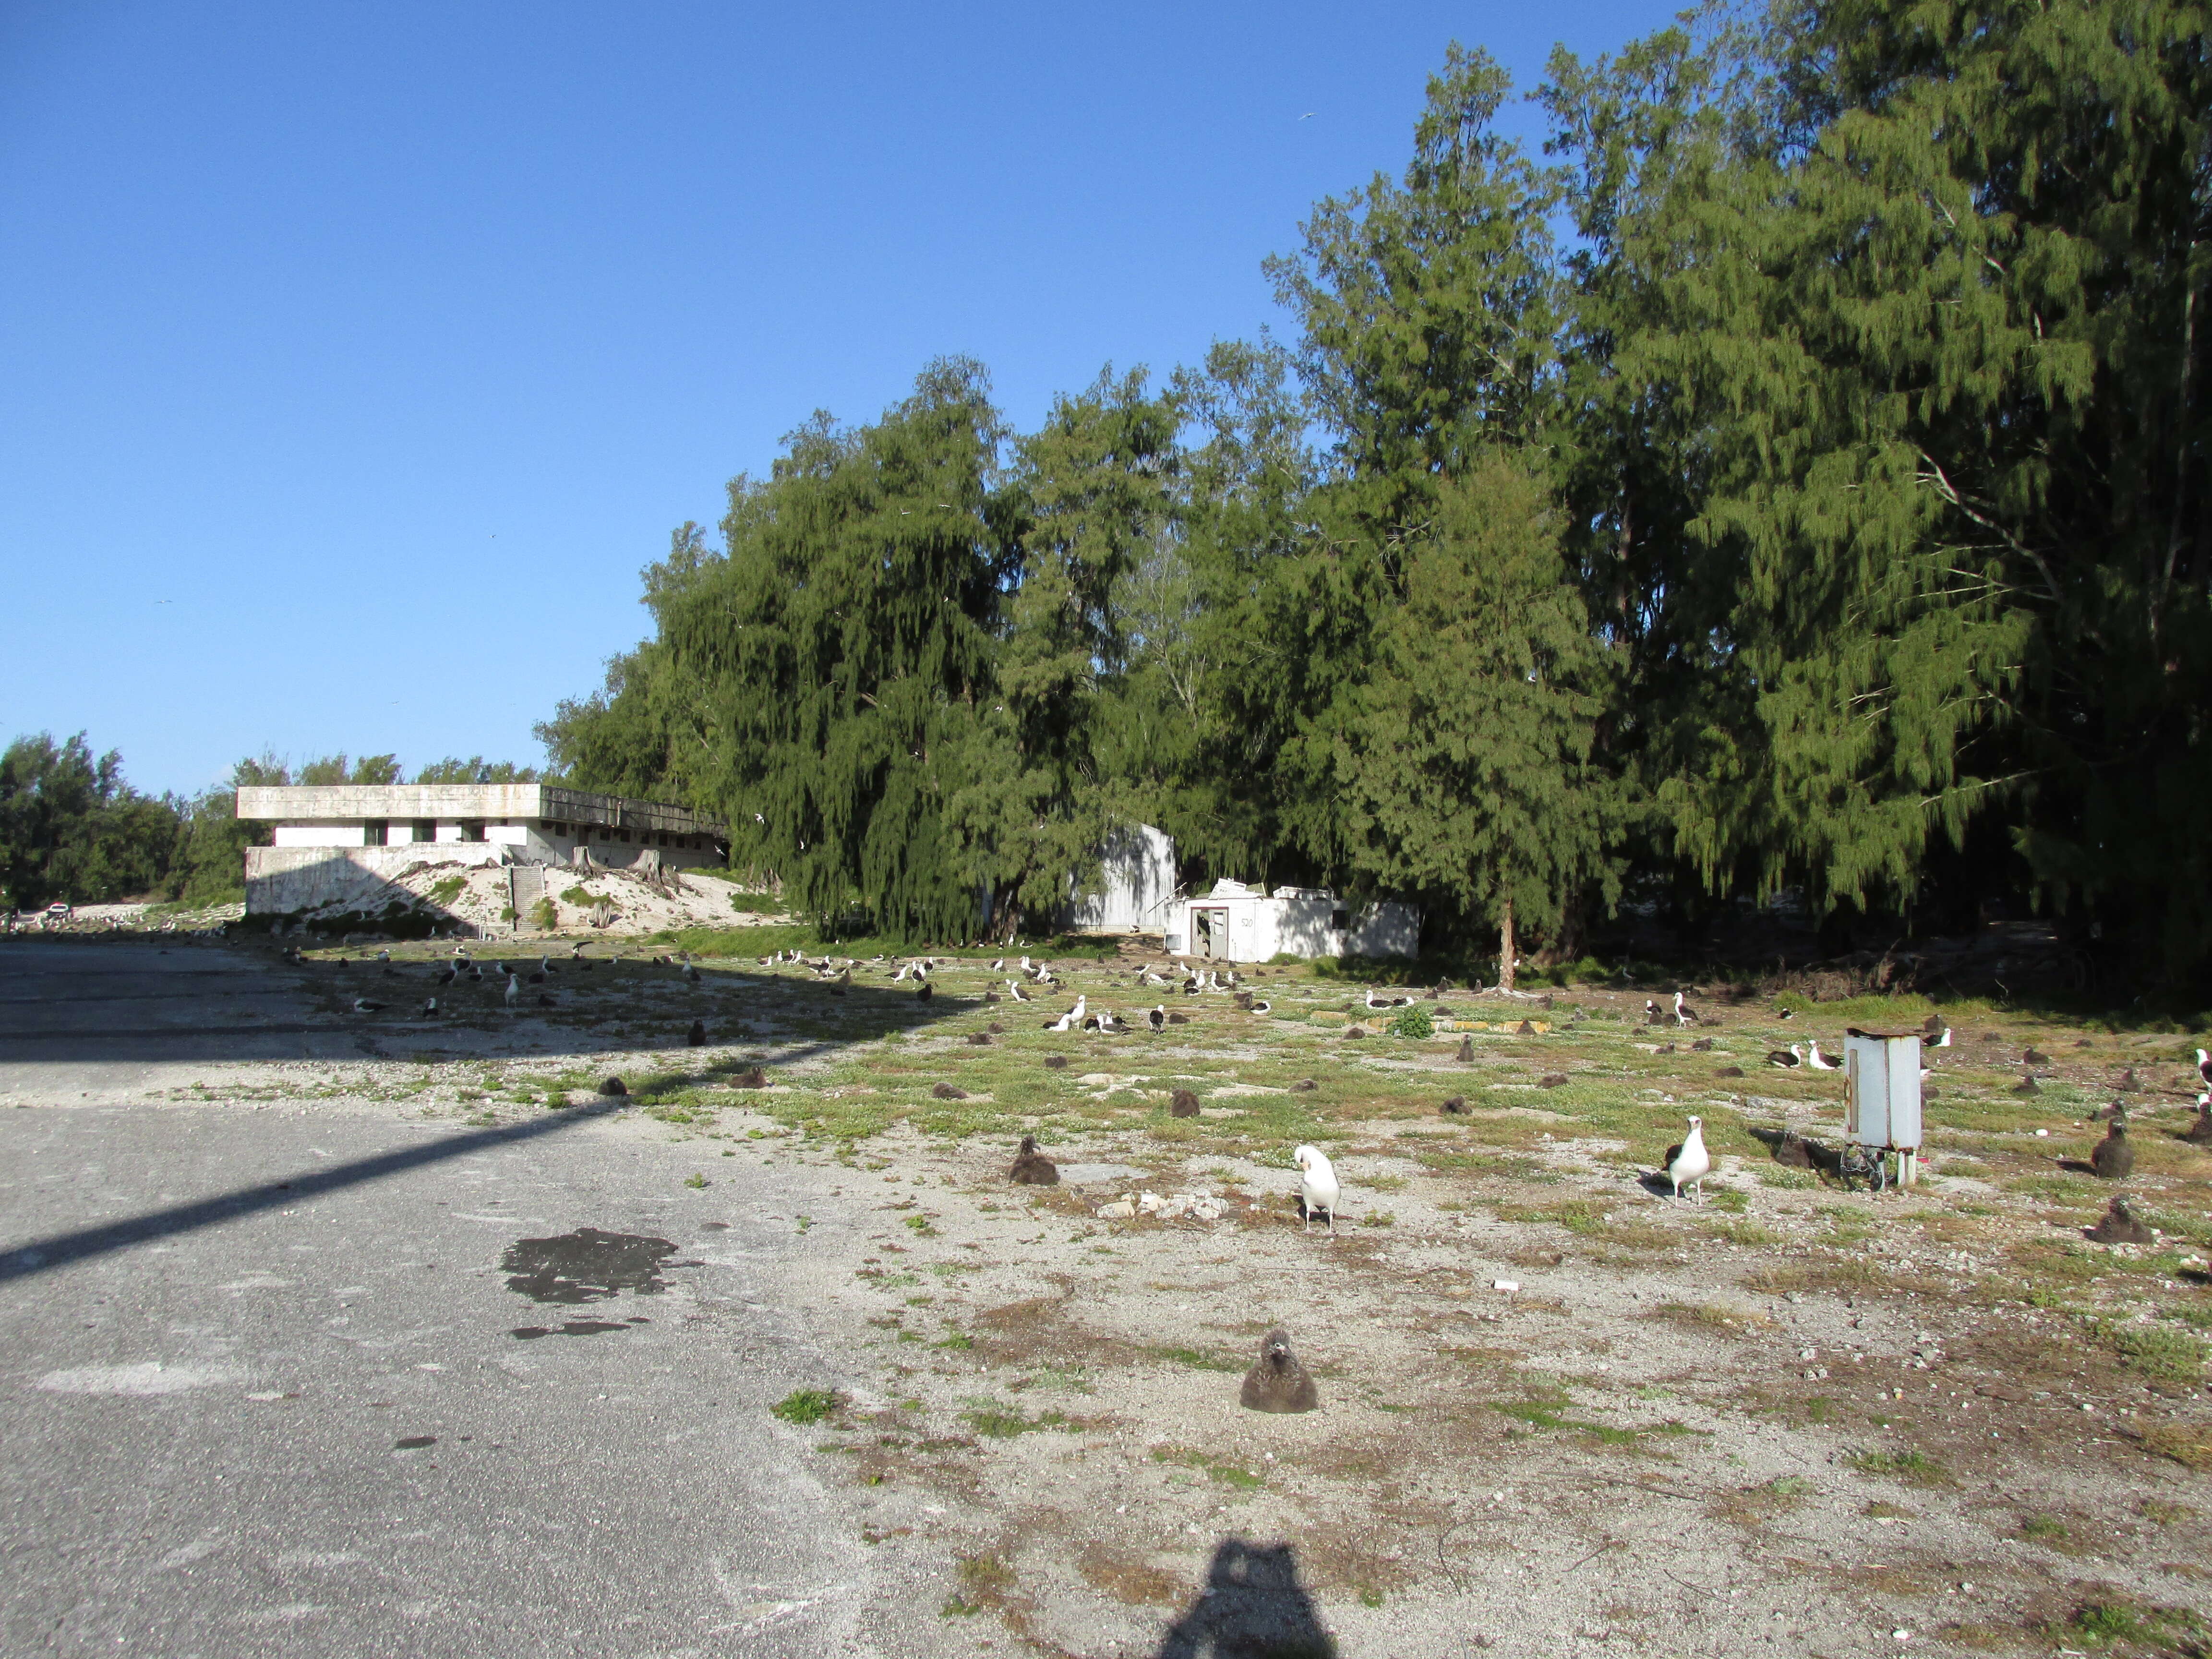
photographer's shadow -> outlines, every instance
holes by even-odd
[[[1191,1607],[1166,1632],[1157,1651],[1157,1659],[1335,1659],[1337,1646],[1323,1628],[1312,1600],[1299,1582],[1295,1553],[1290,1546],[1261,1546],[1231,1537],[1218,1545],[1206,1585]]]

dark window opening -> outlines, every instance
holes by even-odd
[[[1348,929],[1350,920],[1347,909],[1340,908],[1332,910],[1329,926],[1333,931],[1345,931]]]

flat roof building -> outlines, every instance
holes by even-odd
[[[248,913],[287,913],[345,901],[350,889],[373,889],[390,876],[422,862],[632,867],[672,870],[723,865],[727,853],[723,827],[683,807],[540,783],[258,787],[236,791],[236,817],[272,823],[274,845],[246,849]]]
[[[1272,893],[1224,878],[1204,896],[1177,897],[1166,907],[1165,948],[1171,953],[1230,962],[1267,963],[1280,954],[1306,959],[1325,957],[1412,957],[1419,953],[1420,913],[1413,905],[1396,902],[1372,902],[1354,910],[1330,890],[1279,886]]]

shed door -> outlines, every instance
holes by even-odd
[[[1192,948],[1196,954],[1206,957],[1228,956],[1229,910],[1225,908],[1193,908],[1192,914],[1194,937]]]

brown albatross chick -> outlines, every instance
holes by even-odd
[[[2190,1143],[2200,1145],[2212,1144],[2212,1093],[2201,1093],[2197,1103],[2197,1115],[2182,1138]]]
[[[1318,1407],[1317,1389],[1291,1349],[1286,1332],[1279,1328],[1267,1334],[1260,1355],[1243,1379],[1239,1399],[1243,1408],[1277,1413],[1293,1413],[1311,1411]]]
[[[1009,1178],[1014,1184],[1054,1185],[1059,1183],[1060,1176],[1055,1163],[1038,1151],[1036,1140],[1033,1135],[1025,1135],[1021,1141],[1017,1157],[1010,1169]]]
[[[2153,1242],[2152,1231],[2132,1212],[2124,1194],[2115,1194],[2106,1213],[2094,1226],[2088,1230],[2086,1236],[2093,1242],[2108,1244],[2148,1244]]]
[[[2097,1176],[2110,1180],[2124,1179],[2133,1172],[2134,1152],[2127,1136],[2124,1121],[2115,1121],[2112,1124],[2105,1139],[2097,1144],[2091,1154],[2091,1166]]]

